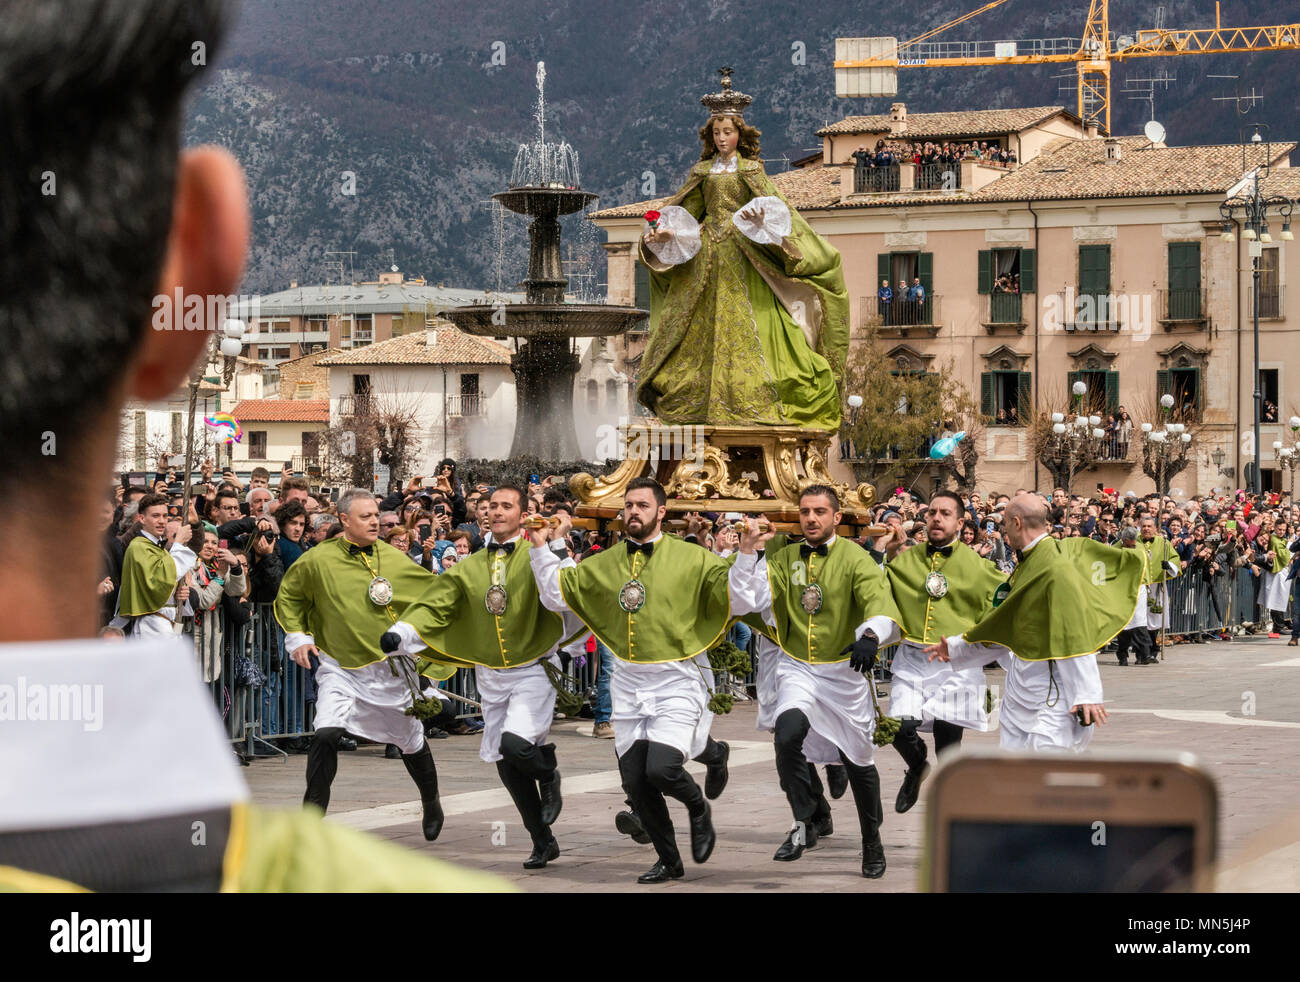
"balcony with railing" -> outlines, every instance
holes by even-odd
[[[917,167],[916,186],[918,190],[958,190],[962,187],[961,162],[956,161],[951,163],[934,163],[922,164]]]
[[[924,334],[933,337],[939,332],[941,326],[939,322],[941,298],[938,294],[927,294],[923,300],[913,301],[895,298],[891,301],[881,301],[877,295],[861,299],[863,323],[878,327],[882,336],[908,337],[912,331],[918,336]]]
[[[1206,293],[1205,288],[1187,288],[1185,289],[1165,289],[1157,291],[1158,297],[1159,320],[1166,330],[1171,330],[1177,325],[1184,324],[1205,325],[1207,312]]]
[[[1260,286],[1258,298],[1258,315],[1260,319],[1285,319],[1284,287],[1280,285]],[[1251,290],[1252,306],[1251,316],[1253,317],[1255,308],[1253,289]]]
[[[985,296],[982,325],[988,333],[993,334],[999,328],[1013,328],[1019,333],[1023,333],[1027,326],[1025,315],[1026,303],[1020,293],[994,292]]]
[[[1121,327],[1118,319],[1119,307],[1115,294],[1076,293],[1072,290],[1057,293],[1060,315],[1063,319],[1064,330],[1068,332],[1117,332]]]
[[[856,167],[854,173],[854,193],[859,194],[893,192],[900,190],[900,168],[898,164],[867,167],[868,168]]]
[[[480,393],[467,393],[447,396],[447,416],[452,417],[478,417],[486,415],[486,397]]]
[[[338,415],[344,417],[370,415],[373,409],[373,401],[371,393],[358,393],[360,394],[346,395],[338,398]]]

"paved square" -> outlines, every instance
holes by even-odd
[[[341,754],[331,805],[330,820],[367,830],[419,851],[505,876],[529,891],[916,891],[926,796],[906,815],[895,814],[892,806],[904,769],[892,747],[877,750],[886,820],[881,828],[889,870],[881,881],[860,877],[860,841],[850,792],[833,805],[836,833],[791,865],[771,860],[791,823],[789,809],[777,781],[770,735],[754,730],[755,704],[739,702],[733,712],[714,721],[713,736],[731,743],[730,782],[721,798],[712,803],[718,845],[706,865],[691,864],[685,810],[674,801],[669,803],[686,867],[685,879],[656,887],[639,887],[633,881],[656,860],[652,848],[635,844],[615,830],[612,817],[624,806],[612,741],[591,739],[591,721],[559,721],[552,730],[563,777],[564,810],[554,829],[563,854],[543,871],[525,872],[520,865],[532,846],[492,766],[478,760],[478,735],[431,740],[447,820],[439,841],[426,844],[418,829],[419,804],[401,761],[384,759],[382,746]],[[1219,784],[1221,886],[1259,886],[1263,875],[1274,889],[1300,890],[1300,828],[1294,829],[1248,872],[1238,869],[1254,836],[1300,810],[1300,651],[1274,639],[1168,647],[1166,662],[1151,667],[1118,667],[1113,655],[1102,656],[1101,669],[1111,721],[1094,737],[1093,747],[1129,751],[1174,750],[1194,752]],[[306,757],[292,755],[285,763],[263,759],[243,771],[258,803],[290,807],[301,801]],[[968,746],[996,746],[997,734],[967,733]],[[989,683],[1002,685],[1002,671],[988,672]],[[692,763],[691,770],[702,783],[703,768]]]

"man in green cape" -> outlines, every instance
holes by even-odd
[[[896,797],[895,810],[902,813],[914,806],[929,768],[927,747],[918,732],[933,730],[936,757],[951,747],[960,747],[964,727],[984,731],[989,728],[989,691],[979,664],[956,672],[951,665],[930,661],[923,648],[945,636],[962,632],[991,610],[995,590],[1007,580],[1005,574],[958,539],[966,509],[956,493],[942,490],[931,497],[926,512],[926,544],[914,546],[896,555],[885,567],[891,591],[901,616],[901,641],[891,664],[890,714],[902,721],[893,745],[909,766]]]
[[[549,610],[574,612],[619,661],[611,679],[612,721],[624,790],[658,855],[658,862],[637,880],[645,885],[683,877],[684,871],[664,795],[675,798],[686,806],[690,820],[692,859],[705,863],[716,844],[710,807],[703,792],[684,768],[685,761],[704,752],[709,740],[713,675],[707,652],[724,636],[732,615],[726,562],[708,550],[661,532],[667,498],[662,486],[650,478],[638,478],[627,485],[622,512],[627,536],[618,547],[602,551],[569,568],[547,547],[548,531],[533,530],[530,559],[542,602]],[[554,537],[566,536],[570,523],[562,512]]]
[[[197,554],[187,546],[193,530],[190,525],[168,520],[169,499],[164,494],[148,493],[139,500],[140,526],[126,548],[118,597],[118,612],[109,624],[140,638],[175,635],[178,616],[175,592],[179,582],[197,565]]]
[[[414,656],[424,654],[441,662],[474,666],[485,726],[480,747],[480,759],[495,764],[502,782],[510,794],[533,843],[533,852],[523,864],[525,869],[540,869],[559,856],[559,846],[550,828],[560,813],[562,802],[554,743],[546,743],[557,697],[550,673],[559,671],[558,647],[584,629],[572,615],[563,616],[541,606],[528,557],[531,545],[520,532],[528,492],[509,481],[497,486],[490,495],[488,512],[491,531],[486,546],[431,580],[424,593],[381,638],[381,648]],[[567,556],[564,539],[551,543]]]
[[[1155,514],[1148,512],[1139,521],[1140,542],[1139,547],[1145,555],[1146,569],[1143,581],[1146,587],[1147,605],[1146,625],[1148,629],[1152,663],[1161,654],[1160,632],[1169,627],[1169,593],[1166,583],[1181,573],[1181,562],[1175,549],[1165,536],[1158,534]]]
[[[863,548],[835,534],[842,517],[835,489],[815,484],[802,489],[799,504],[803,544],[790,543],[758,560],[757,547],[773,537],[748,518],[736,563],[731,567],[730,578],[740,614],[759,612],[781,651],[774,667],[776,695],[774,734],[777,769],[793,813],[794,825],[773,859],[792,862],[817,843],[816,816],[819,802],[810,781],[805,742],[811,732],[837,748],[853,792],[863,842],[862,875],[871,879],[884,876],[886,860],[879,832],[881,813],[879,775],[874,763],[872,736],[875,724],[873,681],[870,676],[879,645],[892,643],[897,637],[899,616],[884,574]]]
[[[312,547],[290,566],[282,581],[274,606],[275,617],[285,632],[285,647],[297,665],[314,669],[318,688],[313,741],[308,756],[304,802],[326,811],[337,767],[339,740],[348,733],[382,744],[394,744],[401,750],[403,762],[419,790],[423,809],[422,830],[427,841],[437,840],[443,821],[435,764],[420,720],[408,713],[420,687],[414,661],[406,656],[389,656],[379,648],[379,638],[427,587],[434,576],[401,552],[379,539],[378,504],[371,491],[350,488],[340,496],[337,509],[344,534]],[[427,672],[438,678],[449,678],[456,668],[439,665]]]
[[[1000,705],[1000,747],[1011,750],[1083,750],[1090,740],[1093,724],[1107,721],[1095,653],[1117,635],[1133,617],[1143,570],[1141,556],[1079,537],[1057,540],[1049,534],[1047,505],[1036,495],[1025,493],[1012,499],[1005,512],[1004,535],[1021,558],[1007,585],[997,591],[992,611],[960,635],[949,636],[926,648],[928,656],[952,663],[957,670],[996,659],[1007,672],[1005,690]]]
[[[218,0],[136,0],[128,6],[96,0],[47,0],[39,5],[7,4],[0,40],[0,87],[8,96],[6,130],[29,137],[10,141],[5,164],[11,174],[57,173],[60,194],[43,195],[38,181],[4,180],[0,246],[16,257],[0,299],[0,322],[42,343],[6,347],[2,361],[6,462],[0,480],[9,507],[0,512],[0,533],[9,548],[0,583],[8,608],[0,626],[0,687],[58,685],[90,697],[88,718],[6,727],[0,746],[0,891],[470,891],[510,889],[510,884],[337,825],[305,809],[265,809],[253,804],[190,642],[174,634],[124,643],[96,640],[100,611],[92,585],[101,577],[98,485],[86,476],[112,473],[124,405],[163,402],[183,384],[221,326],[204,300],[236,294],[249,239],[248,198],[240,166],[228,152],[207,146],[178,150],[189,83],[210,70],[191,57],[202,41],[208,67],[216,63],[232,6]],[[159,303],[184,297],[186,312]],[[52,453],[51,424],[58,424],[58,454]],[[51,64],[92,68],[50,73]],[[58,548],[50,548],[48,529],[58,529]]]

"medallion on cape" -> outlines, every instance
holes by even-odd
[[[531,543],[520,537],[512,551],[482,549],[459,562],[427,584],[423,593],[408,607],[402,619],[411,626],[439,660],[460,665],[478,665],[496,669],[513,668],[529,664],[548,654],[563,638],[563,617],[542,606],[529,560]]]
[[[991,610],[995,591],[1008,579],[997,567],[960,541],[952,543],[952,555],[946,558],[938,551],[929,556],[926,545],[919,544],[907,549],[888,562],[885,568],[894,599],[902,618],[900,625],[903,639],[919,644],[936,644],[940,638],[960,634]],[[942,596],[934,597],[926,585],[934,573],[942,576],[947,583]]]
[[[843,650],[854,641],[857,627],[873,616],[884,616],[898,623],[901,617],[894,600],[885,574],[864,549],[855,543],[837,536],[824,558],[814,553],[803,558],[799,543],[790,543],[775,551],[769,549],[766,554],[766,567],[772,598],[772,612],[775,623],[776,642],[790,657],[812,664],[829,664],[848,660]],[[804,599],[809,586],[818,586],[821,596],[820,607],[811,611],[805,607]]]
[[[617,658],[639,664],[677,661],[691,658],[713,647],[725,632],[732,616],[728,591],[728,562],[708,550],[665,533],[656,541],[650,558],[639,552],[629,555],[624,548],[605,549],[583,560],[576,567],[560,569],[560,588],[565,603]],[[640,584],[644,602],[635,610],[625,609],[618,599],[626,586],[634,581]]]

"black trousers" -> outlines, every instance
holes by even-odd
[[[1152,657],[1151,641],[1149,629],[1142,627],[1121,631],[1117,639],[1117,656],[1121,664],[1127,663],[1130,646],[1133,650],[1138,663],[1143,663]]]
[[[706,748],[699,754],[693,760],[708,767],[720,762],[721,756],[721,745],[710,736],[707,739]],[[631,811],[637,810],[629,795],[625,801]]]
[[[325,727],[315,731],[308,755],[306,771],[306,789],[303,801],[304,805],[313,804],[326,812],[330,800],[332,782],[337,773],[338,742],[347,731],[337,727]],[[415,754],[403,754],[403,760],[420,793],[422,802],[436,800],[438,796],[436,768],[427,745]]]
[[[676,844],[674,828],[667,807],[665,796],[672,797],[684,804],[692,817],[700,815],[706,804],[702,790],[684,768],[685,756],[678,750],[665,744],[638,739],[618,761],[623,787],[634,810],[652,841],[660,860],[670,866],[682,862]]]
[[[911,717],[904,717],[901,721],[899,731],[895,738],[893,745],[911,771],[918,772],[924,767],[928,756],[927,748],[918,731],[921,721]],[[951,746],[960,746],[964,730],[962,726],[936,718],[933,722],[933,735],[936,757]]]
[[[830,810],[815,770],[806,759],[801,748],[811,726],[807,717],[801,710],[789,709],[776,719],[774,734],[777,767],[782,789],[786,792],[795,820],[807,823],[816,819]],[[840,758],[846,769],[858,814],[864,841],[874,841],[877,837],[882,814],[878,773],[874,765],[861,766],[851,763],[841,750]]]
[[[553,838],[549,828],[543,822],[539,782],[550,782],[556,769],[555,744],[536,745],[513,733],[505,732],[502,736],[499,749],[503,759],[497,761],[497,769],[502,783],[510,794],[534,845],[543,847]]]
[[[1151,662],[1157,660],[1160,653],[1159,637],[1160,633],[1159,629],[1146,628],[1146,632],[1148,640],[1148,657]]]

